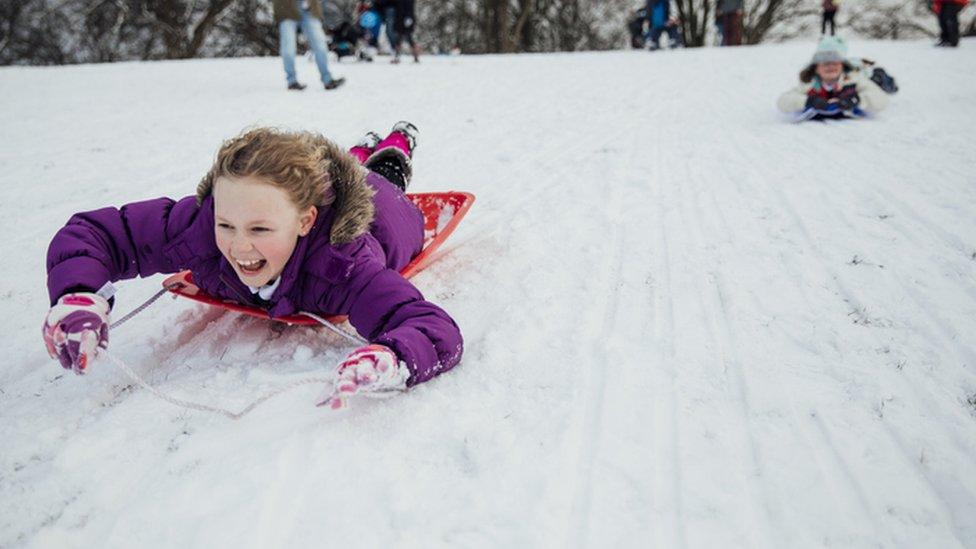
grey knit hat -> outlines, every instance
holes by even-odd
[[[811,61],[811,64],[816,64],[830,62],[836,62],[847,63],[847,47],[843,40],[837,37],[826,37],[821,40]]]

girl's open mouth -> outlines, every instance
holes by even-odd
[[[255,274],[261,271],[262,268],[267,264],[266,260],[260,259],[262,260],[249,260],[251,261],[236,260],[238,268],[245,274]]]

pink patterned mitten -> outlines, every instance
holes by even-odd
[[[345,407],[350,396],[357,394],[368,396],[387,396],[391,393],[406,390],[406,381],[409,377],[409,371],[405,364],[399,362],[397,355],[390,349],[382,345],[372,344],[353,351],[335,370],[334,387],[326,391],[317,401],[317,406],[328,406],[333,409],[339,409]]]
[[[74,293],[63,295],[50,310],[45,320],[42,330],[44,340],[50,356],[59,361],[63,368],[72,370],[77,374],[83,374],[91,360],[96,356],[98,348],[107,348],[108,338],[110,305],[106,299],[99,295],[91,293]]]

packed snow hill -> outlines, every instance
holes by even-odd
[[[885,110],[863,119],[793,122],[775,107],[813,55],[815,43],[715,49],[423,58],[421,64],[334,64],[347,83],[337,91],[287,92],[277,57],[0,69],[0,213],[5,221],[0,308],[6,358],[0,376],[0,547],[974,547],[976,534],[976,172],[972,152],[976,83],[976,42],[966,40],[953,51],[922,42],[852,42],[849,54],[877,60],[899,83]],[[268,400],[239,419],[173,405],[157,395],[234,410],[300,379],[329,376],[352,345],[322,328],[290,327],[179,299],[164,298],[110,333],[109,354],[132,368],[158,395],[134,382],[112,360],[97,360],[79,377],[48,358],[40,333],[48,307],[45,256],[51,237],[76,212],[159,197],[192,195],[223,140],[255,125],[314,130],[349,146],[368,130],[383,131],[402,119],[419,127],[411,192],[466,190],[478,199],[431,266],[412,280],[427,298],[452,315],[464,336],[464,354],[458,367],[391,399],[351,398],[345,411],[313,406],[328,383],[301,385]],[[159,290],[162,277],[118,282],[113,321]],[[298,78],[314,81],[315,65],[303,59]]]

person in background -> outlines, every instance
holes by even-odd
[[[670,16],[670,0],[648,0],[647,7],[647,13],[649,32],[648,40],[649,44],[649,49],[653,51],[660,48],[659,40],[662,33],[667,32],[671,49],[682,45],[682,39],[679,27],[676,20]]]
[[[413,33],[415,22],[415,4],[414,0],[398,0],[396,7],[396,15],[394,25],[396,41],[392,46],[394,57],[391,62],[395,64],[400,62],[400,53],[401,45],[406,41],[409,45],[415,63],[420,63],[419,52],[419,46],[414,42]]]
[[[821,34],[825,36],[828,23],[830,27],[830,35],[835,36],[835,17],[841,0],[823,0],[822,3],[823,10],[822,19],[822,27]]]
[[[717,16],[721,19],[722,35],[723,37],[722,46],[737,46],[742,44],[742,19],[744,0],[718,0],[717,8]]]
[[[397,44],[396,28],[397,6],[398,0],[375,0],[373,4],[374,8],[380,15],[385,26],[385,32],[390,45],[391,49],[395,48]]]
[[[859,70],[855,70],[847,58],[845,43],[836,37],[827,37],[821,40],[813,57],[806,67],[800,73],[800,83],[794,88],[781,95],[776,105],[783,113],[810,114],[809,118],[819,119],[832,118],[842,118],[876,113],[887,106],[888,98],[882,89]]]
[[[297,52],[297,32],[299,25],[313,53],[325,90],[336,89],[344,83],[345,78],[333,78],[328,68],[326,40],[322,24],[323,16],[321,3],[317,1],[301,0],[273,0],[274,20],[278,26],[280,43],[280,51],[286,75],[287,89],[299,91],[305,89],[306,85],[298,81],[295,68],[295,59]]]
[[[642,49],[645,44],[645,27],[648,19],[646,7],[639,7],[633,11],[631,18],[628,23],[628,29],[630,36],[630,41],[632,49]]]
[[[940,39],[936,46],[941,47],[957,47],[959,42],[959,23],[958,19],[959,13],[968,3],[968,0],[932,0],[932,9],[938,17],[940,29]]]

